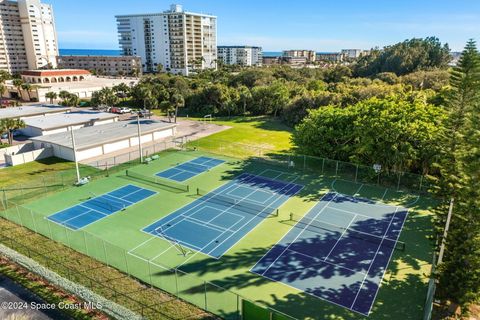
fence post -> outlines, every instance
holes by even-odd
[[[175,273],[175,280],[176,288],[175,287],[176,294],[174,294],[178,297],[179,297],[178,284],[178,276],[177,269],[174,269]]]
[[[205,310],[208,311],[207,304],[207,283],[208,282],[204,281],[204,287],[205,303]]]
[[[398,174],[397,190],[397,191],[400,190],[400,185],[401,177],[401,173]]]
[[[306,168],[306,155],[304,155],[303,158],[304,158],[303,165],[303,169],[305,172]]]
[[[127,275],[128,275],[130,276],[128,264],[127,255],[126,250],[122,251],[124,252],[124,256],[126,265],[126,271]]]
[[[355,179],[355,183],[357,183],[358,171],[359,167],[358,163],[356,166]]]
[[[337,179],[338,173],[339,161],[336,161],[336,169],[335,176]]]
[[[422,176],[421,174],[420,179],[419,191],[422,191],[423,185],[423,174]]]
[[[324,174],[324,168],[325,158],[322,158],[322,174]]]
[[[35,219],[33,213],[33,212],[31,209],[30,212],[32,219],[33,227],[35,232],[38,233],[37,227],[36,226]]]
[[[149,276],[150,282],[150,286],[153,287],[152,273],[151,269],[151,265],[150,260],[147,261]]]
[[[84,241],[86,253],[89,257],[90,256],[89,253],[88,247],[86,239],[86,233],[84,232],[83,231]]]

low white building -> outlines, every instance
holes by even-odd
[[[31,106],[10,107],[2,109],[0,107],[0,119],[20,119],[24,120],[30,118],[43,116],[48,115],[60,114],[70,112],[71,108],[69,107],[62,107],[54,105],[29,105]]]
[[[20,130],[25,136],[32,137],[40,136],[58,133],[64,133],[70,130],[76,130],[80,128],[105,124],[116,122],[118,118],[115,114],[98,112],[90,112],[83,111],[79,112],[74,112],[41,116],[24,119],[26,127]]]
[[[131,147],[138,146],[139,142],[137,131],[137,120],[130,121],[121,121],[113,123],[90,127],[86,127],[76,130],[74,130],[77,160],[80,161],[131,148]],[[51,149],[54,156],[67,160],[74,161],[74,156],[71,135],[63,133],[50,134],[52,135],[36,137],[31,139],[36,149]],[[142,144],[156,141],[175,135],[177,125],[173,123],[167,123],[145,119],[140,122]]]

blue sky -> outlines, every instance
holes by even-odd
[[[442,42],[448,42],[452,50],[461,50],[468,39],[473,37],[480,42],[480,1],[476,0],[315,0],[292,1],[273,0],[186,0],[179,2],[187,11],[208,13],[218,16],[218,45],[244,44],[262,46],[265,51],[279,51],[283,49],[313,49],[319,51],[334,51],[344,48],[368,48],[396,43],[405,39],[415,37],[438,36]],[[116,14],[160,12],[168,8],[172,1],[154,0],[83,0],[79,1],[63,0],[43,0],[43,2],[53,4],[58,32],[60,48],[118,49],[115,19]]]

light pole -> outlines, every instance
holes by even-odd
[[[73,127],[70,127],[71,136],[72,142],[73,152],[73,156],[75,164],[76,169],[77,183],[78,184],[79,184],[81,179],[80,176],[79,167],[76,154],[76,148],[74,132]]]
[[[143,152],[141,142],[141,135],[140,118],[140,113],[137,113],[137,125],[138,141],[140,157],[140,162],[143,163]]]

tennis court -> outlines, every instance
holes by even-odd
[[[289,219],[296,222],[295,226],[253,267],[251,271],[271,280],[279,282],[335,304],[365,315],[369,314],[380,286],[383,277],[395,248],[401,248],[402,243],[398,239],[408,214],[407,209],[373,202],[365,199],[343,195],[338,193],[328,193],[303,217],[291,215]]]
[[[143,229],[144,232],[166,239],[215,258],[219,258],[249,232],[267,217],[275,216],[278,208],[292,196],[299,192],[304,187],[294,183],[295,178],[288,182],[275,180],[252,174],[245,173],[230,182],[211,192],[196,190],[202,197],[185,206]]]
[[[80,229],[119,211],[123,210],[130,206],[141,201],[157,193],[153,191],[132,185],[127,185],[125,186],[110,192],[99,196],[92,194],[89,199],[79,204],[51,215],[47,217],[47,219],[74,230]]]
[[[223,163],[223,160],[202,156],[187,162],[182,163],[172,168],[163,171],[156,174],[156,176],[173,180],[178,182],[182,182],[187,180],[195,176],[205,172]]]

